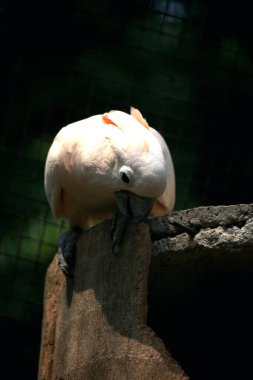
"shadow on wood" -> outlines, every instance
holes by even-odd
[[[202,207],[174,212],[173,217],[181,222],[196,229],[197,233],[192,237],[181,231],[176,231],[173,226],[169,224],[167,218],[163,217],[152,220],[150,227],[151,231],[153,255],[151,261],[148,292],[148,324],[163,341],[171,353],[192,380],[246,379],[251,377],[252,367],[252,348],[253,331],[252,327],[253,313],[251,303],[253,288],[253,204],[238,204],[238,205]]]
[[[48,269],[46,281],[44,304],[44,313],[39,373],[39,380],[64,379],[64,380],[85,379],[121,380],[128,379],[150,379],[171,380],[188,379],[183,371],[166,350],[163,343],[146,324],[147,310],[147,285],[151,251],[151,245],[148,226],[144,224],[138,225],[130,225],[127,230],[122,249],[118,257],[114,257],[111,252],[110,227],[110,220],[85,232],[81,237],[78,243],[76,262],[75,275],[73,280],[66,280],[58,268],[56,258]]]

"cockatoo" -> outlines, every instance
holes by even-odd
[[[158,216],[169,214],[173,209],[175,201],[175,177],[172,159],[168,148],[163,138],[154,128],[150,127],[138,109],[131,107],[130,114],[119,111],[112,111],[85,119],[68,125],[60,130],[53,142],[48,153],[45,168],[45,190],[53,215],[57,218],[67,219],[71,229],[61,237],[59,243],[59,265],[65,274],[71,274],[73,269],[75,245],[80,230],[89,228],[107,219],[112,218],[112,253],[118,254],[126,223],[138,223],[150,216]]]

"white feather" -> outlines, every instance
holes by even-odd
[[[45,171],[45,186],[46,194],[54,216],[67,219],[71,225],[79,225],[83,227],[89,227],[113,216],[116,206],[114,191],[128,190],[140,196],[153,198],[157,199],[153,211],[154,215],[161,215],[172,211],[175,200],[175,185],[173,165],[169,151],[165,142],[159,133],[148,125],[138,110],[131,108],[131,115],[118,111],[112,111],[103,115],[97,115],[69,125],[61,129],[55,138],[47,156]],[[127,184],[121,179],[122,167],[129,167],[129,173],[133,173],[134,180]]]

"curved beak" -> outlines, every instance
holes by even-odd
[[[116,201],[118,208],[118,210],[114,216],[112,222],[111,230],[112,244],[112,251],[114,255],[118,255],[127,223],[139,223],[147,219],[151,212],[154,203],[154,199],[146,198],[138,196],[128,191],[123,190],[115,192]]]
[[[154,198],[148,198],[142,197],[128,191],[122,190],[115,192],[116,202],[120,212],[128,219],[130,223],[139,223],[144,220],[147,219],[150,214],[153,207],[154,202]]]

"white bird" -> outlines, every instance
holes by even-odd
[[[89,228],[107,219],[114,217],[112,226],[113,252],[118,253],[126,222],[138,223],[150,215],[157,216],[169,214],[173,209],[175,201],[175,178],[172,160],[169,150],[163,138],[155,129],[151,128],[138,109],[131,107],[131,114],[118,111],[112,111],[73,123],[61,129],[56,136],[48,153],[45,168],[45,190],[53,215],[57,218],[68,219],[72,231],[61,237],[59,249],[59,264],[65,273],[69,274],[74,261],[73,257],[75,242],[80,230]]]

